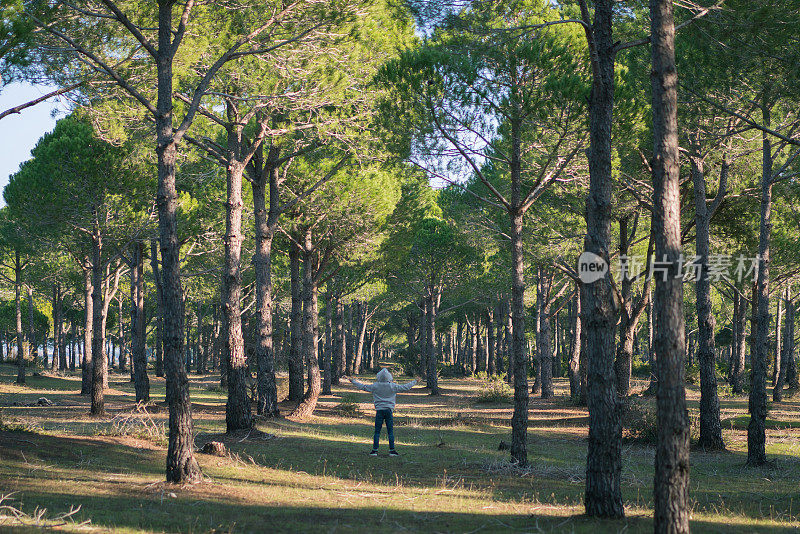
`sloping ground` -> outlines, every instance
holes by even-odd
[[[442,380],[445,395],[433,398],[419,388],[399,398],[395,431],[401,458],[387,457],[384,433],[380,458],[368,458],[372,429],[369,394],[340,387],[322,401],[312,421],[259,420],[255,432],[224,437],[224,394],[215,387],[217,377],[191,377],[198,446],[211,439],[224,441],[230,452],[226,458],[197,454],[208,481],[188,488],[162,484],[166,452],[162,435],[167,415],[163,408],[142,413],[133,409],[132,388],[125,376],[112,376],[107,416],[96,420],[88,415],[88,399],[78,396],[78,377],[31,377],[24,389],[13,384],[14,367],[0,365],[0,494],[15,493],[7,503],[28,516],[0,510],[0,531],[29,531],[38,507],[47,509],[40,522],[80,507],[72,517],[49,523],[55,529],[136,532],[312,532],[651,532],[653,447],[634,443],[624,444],[623,488],[628,518],[621,521],[597,521],[582,516],[587,411],[567,403],[564,381],[559,381],[555,400],[531,399],[529,446],[530,469],[521,471],[507,464],[507,453],[496,450],[501,440],[510,441],[510,404],[475,404],[478,380]],[[727,453],[692,452],[693,532],[780,532],[800,527],[797,498],[800,475],[800,408],[796,397],[771,408],[767,450],[776,465],[763,471],[744,468],[746,398],[722,398]],[[364,414],[343,418],[336,407],[346,391]],[[164,380],[153,379],[153,399],[163,400]],[[54,406],[30,406],[45,396]],[[696,410],[696,391],[691,389],[690,406]]]

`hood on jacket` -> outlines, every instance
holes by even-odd
[[[378,373],[376,379],[377,382],[392,382],[393,377],[392,376],[390,372],[386,368],[382,368]]]

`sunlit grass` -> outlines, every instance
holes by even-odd
[[[509,464],[507,453],[497,450],[501,440],[510,441],[511,404],[478,404],[475,397],[482,384],[479,380],[442,380],[443,397],[430,397],[420,388],[398,397],[395,431],[400,458],[388,458],[384,433],[379,458],[369,458],[372,429],[370,395],[341,386],[334,388],[334,395],[321,398],[318,411],[309,422],[257,419],[257,431],[251,435],[224,436],[225,394],[216,387],[218,376],[191,377],[198,446],[210,439],[223,440],[231,453],[223,458],[197,454],[207,481],[195,486],[178,488],[162,483],[166,452],[161,441],[146,435],[113,435],[113,423],[133,408],[133,389],[126,375],[112,375],[105,418],[90,418],[88,399],[79,395],[80,382],[77,376],[30,377],[26,387],[13,385],[14,367],[0,365],[0,405],[6,430],[0,430],[0,494],[15,492],[16,504],[26,511],[45,506],[54,517],[80,504],[75,522],[90,520],[92,527],[126,532],[221,531],[464,532],[564,531],[585,532],[651,532],[653,447],[634,444],[624,444],[622,482],[627,518],[621,521],[597,521],[582,516],[586,447],[586,410],[569,405],[565,380],[558,380],[555,400],[531,400],[528,469],[518,470]],[[691,494],[694,504],[692,529],[696,532],[777,532],[799,527],[796,499],[800,474],[800,411],[795,397],[771,407],[767,450],[775,466],[762,469],[746,469],[746,397],[721,398],[727,453],[692,452]],[[166,422],[163,379],[151,378],[151,396],[159,409],[149,416],[158,424]],[[365,415],[341,416],[336,409],[342,394],[347,392]],[[54,402],[54,406],[27,406],[43,396]],[[697,391],[689,389],[690,409],[697,410]]]

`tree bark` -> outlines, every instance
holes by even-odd
[[[312,415],[317,403],[321,390],[321,385],[317,342],[318,336],[317,279],[311,229],[305,231],[303,247],[303,324],[302,349],[308,373],[308,388],[305,393],[302,401],[292,413],[293,417],[304,418]]]
[[[134,245],[132,266],[130,266],[131,288],[131,354],[134,377],[134,384],[136,395],[136,402],[148,402],[150,398],[150,385],[147,373],[147,360],[145,346],[144,288],[144,245],[143,241],[137,241]]]
[[[102,263],[102,239],[97,226],[92,239],[92,262],[91,266],[92,272],[93,301],[92,308],[93,312],[92,359],[92,369],[93,375],[92,384],[91,415],[104,415],[104,372],[107,366],[105,357],[106,355],[103,344],[104,340],[103,331],[103,281],[102,274],[103,270]]]
[[[523,245],[522,233],[523,227],[523,216],[521,212],[512,213],[511,224],[512,269],[512,346],[511,351],[514,369],[513,377],[514,389],[514,407],[512,415],[512,437],[511,454],[512,460],[520,466],[527,466],[527,436],[529,395],[527,378],[528,374],[528,368],[524,350],[525,339],[524,296],[525,291]],[[519,189],[519,178],[511,182],[516,184]]]
[[[775,387],[780,365],[782,346],[782,341],[781,337],[782,331],[782,323],[784,312],[782,307],[784,299],[778,297],[776,317],[775,336],[775,353],[773,361],[772,384],[773,388]]]
[[[258,374],[258,393],[257,414],[272,417],[279,415],[275,371],[275,356],[273,334],[273,304],[271,266],[271,252],[275,229],[280,214],[278,188],[278,169],[275,160],[278,155],[277,149],[272,149],[268,152],[266,173],[256,173],[252,181],[256,247],[253,259],[256,281],[256,305],[257,335],[256,354]],[[269,182],[269,210],[268,212],[265,199],[267,178]]]
[[[28,329],[28,342],[31,362],[35,364],[37,355],[37,346],[35,336],[35,322],[33,296],[33,289],[31,284],[27,284],[26,288],[27,292],[28,322],[29,320]],[[72,351],[73,363],[74,361],[74,351]],[[74,333],[74,322],[73,324],[73,335]],[[72,368],[74,371],[74,362]]]
[[[84,302],[85,312],[85,319],[83,337],[83,358],[81,366],[81,395],[90,394],[93,374],[92,367],[92,347],[94,316],[93,311],[93,273],[91,269],[86,269],[84,273],[85,277]],[[56,351],[55,347],[56,345],[54,337],[54,359]]]
[[[658,440],[656,450],[654,486],[654,529],[656,533],[689,533],[689,424],[685,398],[685,330],[683,310],[683,289],[679,263],[681,251],[679,172],[677,117],[677,77],[675,63],[673,2],[666,0],[650,0],[652,69],[651,73],[654,150],[652,163],[654,196],[653,228],[656,259],[668,262],[666,277],[656,275],[655,286],[656,340],[658,379],[657,395]]]
[[[772,196],[772,151],[771,140],[767,133],[762,133],[762,163],[761,208],[759,246],[759,266],[757,280],[757,292],[754,296],[757,303],[757,319],[754,340],[754,349],[751,355],[751,386],[748,405],[750,420],[748,427],[748,451],[747,466],[761,466],[767,463],[765,448],[765,428],[767,411],[766,373],[769,330],[770,324],[769,303],[771,220]],[[764,125],[770,126],[770,119],[768,105],[765,101],[762,108]]]
[[[357,318],[357,322],[358,332],[356,340],[355,354],[353,364],[353,374],[360,374],[362,369],[362,362],[365,337],[368,320],[366,305],[366,303],[357,300],[357,307],[358,311]]]
[[[589,429],[586,486],[584,503],[586,514],[591,517],[624,517],[624,512],[620,486],[621,476],[621,407],[616,391],[614,368],[615,331],[617,311],[608,274],[595,282],[582,284],[583,333],[587,336],[585,346],[587,366],[587,403],[589,410]],[[609,265],[610,228],[612,200],[611,140],[613,113],[615,51],[612,30],[613,1],[609,0],[597,0],[595,4],[594,22],[588,36],[593,56],[593,80],[590,98],[590,139],[589,160],[590,188],[586,203],[587,234],[584,245],[585,251],[597,255]]]
[[[437,368],[436,370],[437,358],[436,349],[434,341],[436,333],[435,327],[436,313],[435,295],[428,293],[425,299],[425,314],[427,325],[425,330],[426,334],[427,356],[427,385],[430,391],[430,395],[439,395]]]
[[[778,368],[775,385],[773,389],[773,402],[782,402],[783,390],[786,378],[788,363],[793,357],[794,333],[795,307],[790,298],[788,286],[784,293],[785,311],[785,319],[783,329],[783,334],[782,353],[776,356],[777,360],[776,365]]]
[[[550,285],[552,281],[552,274],[546,275],[541,267],[539,271],[538,296],[537,341],[537,351],[539,355],[537,365],[537,378],[540,377],[541,391],[541,398],[548,399],[553,397],[553,377],[552,368],[553,352],[551,338],[550,294]]]
[[[200,468],[194,457],[193,423],[188,381],[183,352],[183,335],[182,292],[180,277],[180,263],[177,224],[177,208],[176,172],[177,142],[173,125],[173,62],[176,49],[173,43],[172,16],[173,0],[159,0],[158,45],[156,62],[157,70],[157,86],[156,123],[158,167],[158,190],[156,200],[158,209],[162,272],[164,366],[166,378],[166,398],[169,409],[169,434],[166,464],[166,480],[172,483],[196,483],[202,476]]]
[[[303,397],[303,354],[301,345],[303,330],[303,313],[302,309],[303,301],[301,295],[300,265],[301,261],[300,256],[301,251],[297,246],[290,244],[289,258],[290,256],[291,298],[290,352],[288,360],[289,374],[289,388],[288,401],[300,401]]]
[[[15,264],[14,271],[15,277],[14,281],[15,299],[15,320],[16,332],[17,354],[17,372],[16,383],[24,385],[26,381],[25,370],[25,350],[23,336],[21,302],[21,275],[22,269],[19,250],[15,250]]]
[[[570,349],[569,372],[570,397],[573,403],[577,404],[580,400],[581,395],[580,378],[580,361],[582,328],[581,315],[581,292],[580,285],[578,284],[571,312],[572,340]]]
[[[227,347],[229,365],[228,384],[228,396],[226,406],[226,433],[231,433],[252,428],[253,424],[250,400],[248,396],[246,380],[249,375],[244,347],[241,314],[241,272],[242,220],[243,203],[242,194],[242,180],[244,168],[236,159],[240,151],[241,143],[241,126],[234,124],[227,127],[229,161],[226,169],[227,187],[225,254],[222,301],[227,325]],[[232,117],[234,114],[232,101],[227,102],[227,114]]]
[[[344,335],[344,310],[341,298],[338,294],[335,298],[335,325],[334,348],[334,354],[333,359],[337,362],[336,367],[336,372],[332,381],[333,385],[338,385],[339,379],[346,370],[346,349]]]
[[[164,308],[162,287],[162,283],[160,273],[157,240],[153,239],[150,242],[151,256],[150,258],[156,291],[155,340],[155,375],[159,377],[164,377],[163,360],[163,314]]]
[[[332,377],[333,368],[332,361],[333,345],[332,341],[333,319],[333,300],[329,289],[326,293],[325,299],[326,309],[325,320],[326,318],[325,331],[325,350],[323,356],[323,377],[322,394],[327,395],[331,395]]]
[[[487,349],[488,353],[487,358],[487,374],[490,376],[494,375],[496,371],[496,347],[495,326],[493,310],[490,306],[486,311],[487,337]]]
[[[708,264],[710,256],[710,235],[709,226],[711,214],[708,209],[706,197],[706,187],[702,160],[694,154],[690,156],[691,172],[694,184],[695,196],[696,253],[700,258],[700,269],[696,284],[696,304],[698,323],[698,361],[700,369],[700,427],[699,446],[709,450],[722,450],[726,447],[722,438],[719,401],[717,391],[716,366],[714,339],[715,319],[712,313],[711,292],[711,281],[709,277]],[[727,172],[727,163],[723,162],[723,173]]]
[[[738,301],[738,310],[734,317],[735,322],[737,326],[732,360],[731,377],[731,386],[733,394],[741,394],[743,390],[746,348],[745,342],[746,332],[747,304],[747,300],[743,293],[737,288],[735,288],[735,297]]]

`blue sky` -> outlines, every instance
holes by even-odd
[[[64,109],[57,103],[59,99],[55,98],[22,111],[20,114],[10,115],[0,121],[0,190],[4,189],[8,181],[9,175],[15,173],[19,168],[20,163],[30,158],[30,152],[40,137],[53,129],[56,119],[50,115],[55,109]],[[54,90],[43,86],[13,83],[2,88],[0,95],[0,112],[35,98]],[[6,205],[0,196],[0,206]]]

